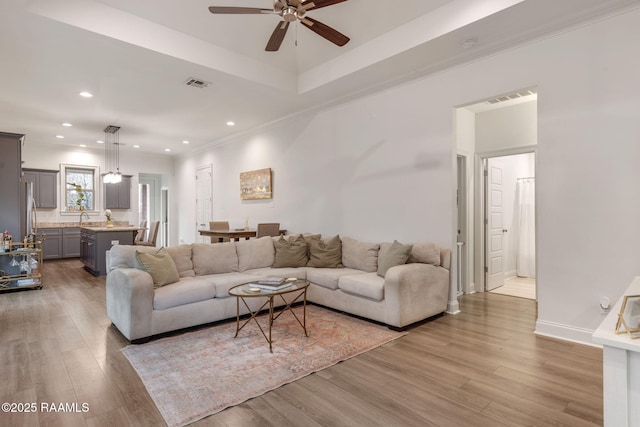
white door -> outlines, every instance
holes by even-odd
[[[504,227],[503,196],[503,163],[495,159],[489,159],[488,165],[487,206],[487,261],[487,291],[489,291],[503,285],[505,276],[504,271],[504,234],[506,231]]]
[[[210,243],[210,237],[201,237],[197,230],[209,228],[209,222],[212,217],[212,165],[207,165],[197,169],[196,174],[196,242],[203,243]]]

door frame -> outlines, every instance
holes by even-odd
[[[500,157],[522,154],[535,153],[535,159],[534,166],[535,172],[535,176],[538,177],[537,159],[537,146],[531,145],[498,150],[475,153],[475,186],[474,215],[475,243],[474,276],[477,292],[486,292],[487,288],[487,255],[486,257],[487,234],[485,221],[486,215],[487,196],[485,170],[484,166],[488,161],[489,158]],[[538,277],[538,202],[538,186],[536,186],[536,192],[535,197],[536,201],[535,210],[536,234],[535,238],[536,248],[535,254],[536,260],[536,277]],[[540,286],[536,286],[536,301],[539,287]]]

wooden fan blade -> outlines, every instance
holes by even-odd
[[[221,7],[209,6],[209,11],[214,14],[271,14],[276,13],[271,9],[267,9],[244,7]]]
[[[308,17],[306,17],[300,21],[305,26],[313,31],[317,34],[326,39],[339,46],[343,46],[350,40],[348,37],[334,29],[318,21]]]
[[[347,0],[309,0],[302,2],[302,7],[306,10],[311,10],[324,7],[329,6],[340,3],[345,1]]]
[[[286,21],[283,21],[278,23],[271,36],[266,46],[265,51],[278,51],[282,43],[287,31],[288,27],[290,23]]]

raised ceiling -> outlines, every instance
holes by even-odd
[[[106,124],[120,126],[124,151],[137,144],[140,150],[159,153],[168,147],[175,153],[223,140],[273,121],[480,57],[629,7],[637,7],[638,0],[412,0],[351,0],[308,12],[308,16],[325,23],[352,38],[344,48],[333,45],[300,24],[292,24],[278,53],[263,50],[279,18],[275,15],[212,15],[207,6],[238,6],[271,8],[272,0],[192,0],[180,3],[174,0],[3,0],[0,4],[0,131],[26,133],[29,143],[95,146]],[[191,76],[212,84],[202,90],[184,85]],[[85,89],[95,95],[87,100],[77,94]],[[462,45],[471,39],[476,43],[470,49]],[[60,127],[63,122],[73,123],[71,128]],[[236,123],[235,128],[225,125],[230,119]]]

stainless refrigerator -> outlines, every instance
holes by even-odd
[[[32,234],[37,235],[37,212],[34,194],[34,183],[23,179],[22,178],[20,184],[21,192],[20,196],[21,218],[21,236],[18,238],[23,238]],[[16,236],[14,237],[17,241]]]

